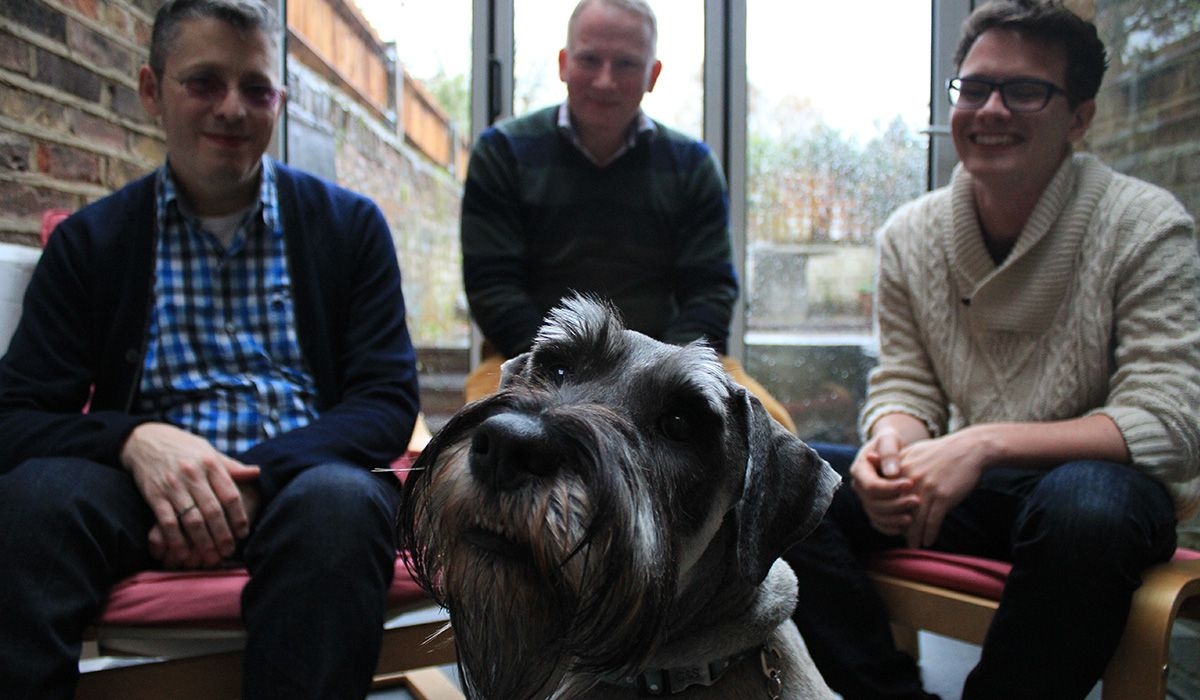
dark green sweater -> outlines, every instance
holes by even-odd
[[[605,167],[595,166],[557,127],[557,106],[496,125],[482,133],[471,155],[462,207],[463,280],[473,316],[485,336],[508,358],[528,349],[545,313],[572,290],[600,295],[616,304],[629,327],[666,342],[681,344],[704,337],[720,352],[725,352],[733,303],[738,293],[728,226],[728,196],[718,163],[706,145],[656,123],[657,130],[640,134],[635,146]]]

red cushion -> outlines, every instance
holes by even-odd
[[[129,626],[177,626],[227,628],[241,627],[240,604],[242,590],[250,577],[244,567],[219,570],[189,571],[144,571],[122,580],[111,593],[98,624]],[[425,599],[425,594],[411,577],[405,566],[405,556],[396,557],[394,578],[388,593],[389,607],[398,607]]]
[[[868,565],[871,570],[901,578],[930,584],[991,599],[998,599],[1011,566],[1007,563],[983,558],[917,549],[894,549],[873,554]]]
[[[984,558],[917,549],[894,549],[873,554],[868,561],[868,568],[873,571],[995,600],[999,599],[1007,576],[1012,567],[1008,563]],[[1176,550],[1173,561],[1200,559],[1200,552],[1181,548]]]
[[[42,212],[40,232],[40,244],[44,248],[48,240],[57,225],[73,212],[68,209],[52,208]]]
[[[1200,551],[1183,548],[1178,548],[1173,556],[1172,561],[1189,561],[1197,559],[1200,559]]]

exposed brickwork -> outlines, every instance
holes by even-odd
[[[145,114],[136,91],[136,70],[144,62],[152,20],[161,0],[0,0],[0,239],[35,244],[43,209],[77,208],[104,195],[162,163],[162,134]],[[401,264],[414,339],[422,346],[466,345],[467,329],[461,294],[457,229],[460,186],[455,179],[407,147],[391,125],[379,122],[315,73],[291,61],[288,112],[324,135],[333,154],[327,176],[374,198],[392,226]]]
[[[54,41],[63,42],[65,38],[66,28],[66,18],[60,11],[37,0],[0,0],[0,16],[9,19],[14,22]]]
[[[1110,66],[1097,101],[1097,114],[1088,138],[1087,146],[1119,170],[1159,184],[1176,194],[1193,215],[1200,215],[1200,17],[1195,0],[1097,0],[1096,24],[1109,50]]]
[[[136,95],[136,69],[142,62],[153,11],[159,2],[120,0],[0,0],[0,239],[36,244],[42,210],[53,208],[77,208],[112,191],[161,162],[163,151],[160,131],[144,113]]]

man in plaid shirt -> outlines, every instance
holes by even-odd
[[[387,591],[394,571],[394,515],[399,496],[395,478],[373,473],[405,450],[418,410],[414,351],[406,328],[398,265],[388,226],[378,208],[365,198],[264,157],[282,107],[276,20],[257,0],[168,0],[155,18],[150,59],[138,76],[141,100],[166,133],[167,162],[156,171],[74,214],[53,233],[29,287],[21,321],[0,367],[0,554],[8,564],[0,583],[0,687],[8,698],[71,698],[77,681],[81,631],[97,616],[114,582],[146,567],[212,569],[235,559],[251,572],[241,605],[248,634],[242,697],[347,698],[365,696],[378,657]]]

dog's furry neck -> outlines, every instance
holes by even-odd
[[[668,619],[668,631],[663,642],[649,657],[647,667],[669,668],[696,663],[735,653],[763,643],[774,629],[790,617],[797,600],[797,581],[791,568],[781,561],[776,561],[763,582],[753,585],[741,578],[729,567],[722,567],[719,562],[729,554],[719,552],[724,545],[719,535],[697,565],[687,585],[680,590]],[[711,575],[724,569],[723,576]]]

